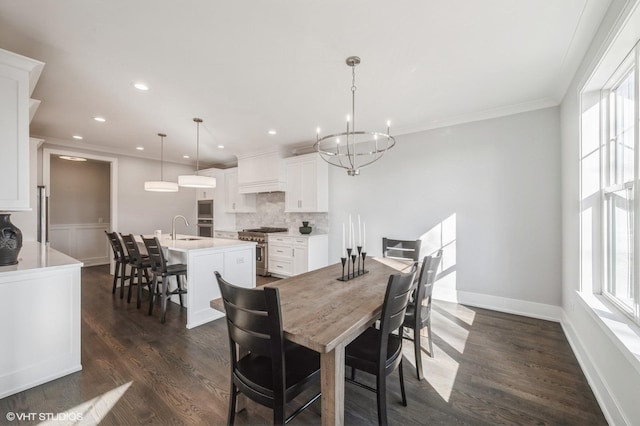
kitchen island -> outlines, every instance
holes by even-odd
[[[0,399],[21,391],[81,370],[81,262],[38,242],[25,242],[20,252],[17,265],[0,266],[0,347]]]
[[[224,314],[210,307],[210,300],[220,298],[220,291],[213,272],[218,271],[226,280],[238,286],[253,288],[256,284],[255,254],[256,243],[252,242],[218,238],[197,237],[178,234],[176,239],[172,240],[168,235],[161,238],[160,242],[165,251],[168,263],[183,263],[187,265],[187,293],[186,297],[187,317],[186,327],[190,329],[224,316]],[[177,296],[173,296],[174,302],[178,301]]]

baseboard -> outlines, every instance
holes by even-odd
[[[449,301],[475,307],[507,313],[551,321],[560,322],[562,317],[562,308],[558,306],[526,301],[470,292],[460,291],[456,291],[455,297],[439,297],[434,293],[434,299]]]
[[[617,402],[612,396],[612,394],[607,385],[601,378],[602,377],[592,360],[579,337],[576,333],[568,317],[564,312],[560,323],[565,335],[595,397],[607,421],[611,425],[626,424],[626,425],[633,424],[624,417],[623,412]]]

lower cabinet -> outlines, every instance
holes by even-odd
[[[273,234],[269,234],[268,239],[268,272],[274,275],[286,277],[296,275],[317,269],[328,265],[328,235],[314,235],[294,236]]]
[[[230,239],[237,240],[238,238],[238,232],[234,231],[229,231],[215,230],[214,233],[214,238]]]

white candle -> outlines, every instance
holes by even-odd
[[[342,227],[342,246],[341,257],[344,257],[346,252],[345,249],[345,225],[343,222]]]
[[[352,224],[351,231],[351,245],[355,252],[355,248],[354,244],[355,242],[355,236],[354,227]]]
[[[366,223],[363,222],[363,227],[362,252],[366,252],[365,248],[366,244]]]
[[[360,215],[358,215],[358,246],[362,247],[362,235],[361,220]]]

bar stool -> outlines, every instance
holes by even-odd
[[[130,278],[126,275],[126,266],[129,262],[129,259],[125,252],[121,241],[116,232],[107,232],[105,229],[105,233],[108,239],[113,252],[113,258],[115,265],[112,294],[115,294],[117,286],[118,279],[120,279],[120,298],[124,298],[124,289],[125,281]]]
[[[131,268],[130,283],[127,300],[127,303],[130,303],[132,293],[130,288],[134,285],[138,285],[137,294],[137,306],[138,310],[141,306],[142,290],[142,286],[147,285],[149,291],[151,292],[151,281],[147,269],[151,267],[151,262],[148,257],[141,254],[137,243],[133,234],[125,235],[121,235],[124,245],[128,253],[129,260],[129,264]],[[138,279],[137,284],[134,279],[136,274]],[[143,275],[146,281],[143,284]]]
[[[160,242],[157,238],[147,238],[141,236],[146,247],[151,263],[151,268],[153,275],[153,287],[151,300],[149,308],[149,315],[152,315],[154,300],[156,295],[161,296],[162,308],[161,323],[165,323],[166,317],[167,300],[174,295],[179,295],[180,306],[184,308],[183,299],[183,294],[187,294],[187,289],[183,286],[182,277],[187,278],[187,264],[175,264],[167,265]],[[176,290],[169,291],[169,277],[175,276],[177,283]],[[161,288],[158,292],[158,284],[159,280],[161,284]]]

